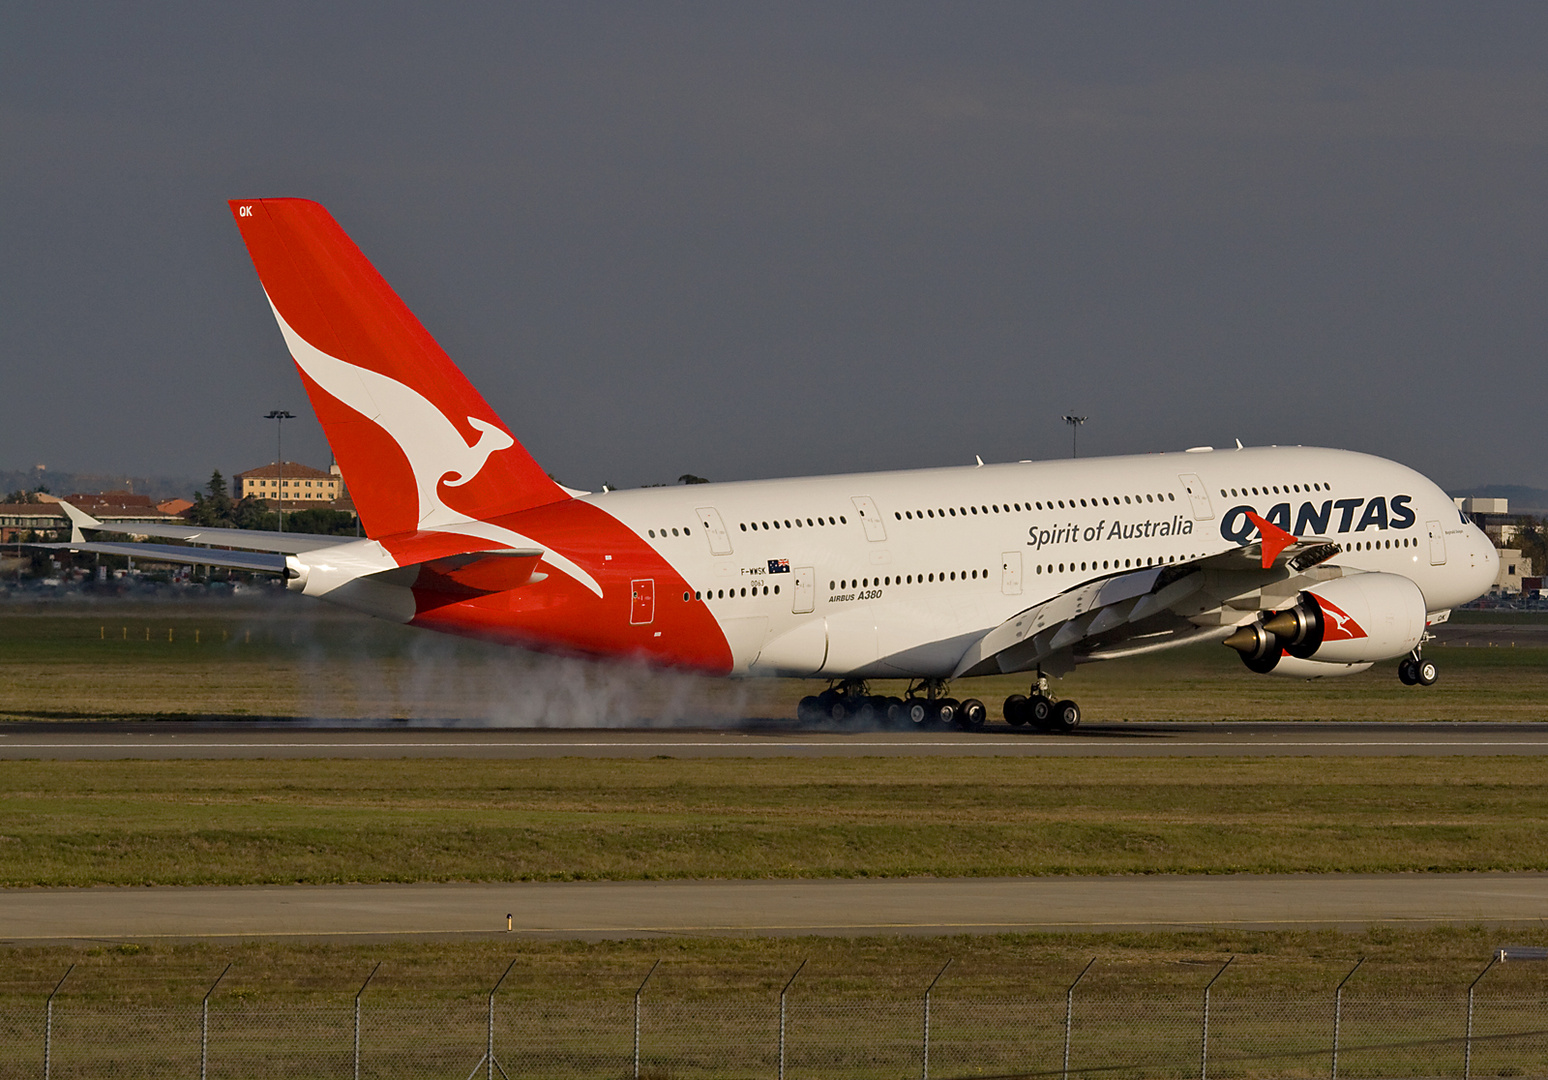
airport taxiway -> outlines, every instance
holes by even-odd
[[[502,935],[583,939],[665,936],[749,936],[995,933],[1029,931],[1177,930],[1195,928],[1257,929],[1459,924],[1535,925],[1548,915],[1548,874],[1480,874],[1122,876],[991,879],[798,880],[49,889],[0,890],[0,941],[14,944],[146,939],[269,938],[406,938],[454,935]]]
[[[180,721],[132,723],[35,723],[6,725],[0,732],[0,760],[10,759],[439,758],[651,757],[1066,756],[1156,757],[1548,755],[1548,723],[1115,723],[1087,725],[1065,736],[994,725],[975,733],[940,728],[923,731],[838,731],[802,728],[789,721],[749,721],[735,728],[577,729],[523,729],[395,724],[322,726],[288,722],[206,724]]]

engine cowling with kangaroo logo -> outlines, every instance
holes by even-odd
[[[1375,572],[1357,574],[1319,583],[1303,591],[1294,606],[1269,614],[1266,619],[1239,629],[1224,642],[1239,651],[1248,667],[1254,671],[1303,677],[1354,673],[1377,661],[1402,656],[1420,644],[1426,625],[1426,607],[1422,592],[1412,580],[1398,575]]]

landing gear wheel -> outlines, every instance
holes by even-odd
[[[800,699],[796,709],[798,721],[804,724],[810,724],[818,722],[823,718],[823,712],[818,697],[814,695],[809,695]]]
[[[1416,663],[1410,658],[1405,658],[1399,662],[1397,672],[1400,681],[1405,685],[1415,685],[1419,682]]]
[[[1052,726],[1054,703],[1044,695],[1036,695],[1028,698],[1027,713],[1030,722],[1035,728],[1046,729]]]
[[[987,721],[987,710],[983,702],[975,698],[969,698],[961,704],[957,717],[957,724],[965,730],[980,730]]]
[[[935,714],[938,721],[943,724],[951,724],[956,722],[961,706],[957,700],[952,698],[942,698],[935,703]]]
[[[1438,679],[1438,667],[1433,661],[1421,659],[1412,666],[1418,685],[1428,686],[1433,685]]]
[[[908,721],[907,706],[902,699],[895,697],[887,697],[885,701],[884,717],[889,726],[898,727],[904,726]]]
[[[1003,715],[1007,722],[1014,726],[1022,726],[1027,724],[1029,720],[1028,707],[1028,699],[1025,695],[1013,694],[1006,699],[1003,708]]]
[[[918,698],[912,698],[904,703],[904,713],[910,724],[916,727],[923,727],[932,719],[933,713],[931,703],[924,699]]]
[[[1053,730],[1063,732],[1073,731],[1081,723],[1081,711],[1077,703],[1071,700],[1062,700],[1052,706],[1051,717],[1051,725]]]
[[[886,698],[873,696],[860,699],[856,711],[856,717],[860,723],[869,725],[878,724],[885,718],[886,708]]]

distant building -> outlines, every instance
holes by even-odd
[[[164,513],[180,516],[195,505],[192,501],[179,498],[172,498],[156,504],[157,509]]]
[[[0,543],[11,543],[26,540],[30,537],[43,542],[69,539],[70,529],[68,518],[55,502],[34,503],[0,503]]]
[[[1523,592],[1524,580],[1534,577],[1531,561],[1523,556],[1520,549],[1502,548],[1497,551],[1499,559],[1499,567],[1496,579],[1491,588],[1492,592],[1513,594]]]
[[[312,505],[347,502],[348,496],[341,474],[336,463],[327,472],[294,461],[280,464],[270,464],[235,474],[233,495],[238,498],[252,497],[283,504],[289,509],[295,503]]]
[[[139,495],[126,491],[107,491],[94,493],[73,493],[65,497],[65,501],[102,522],[116,524],[142,522],[151,523],[177,521],[177,515],[163,510],[146,495]]]

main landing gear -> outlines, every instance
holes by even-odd
[[[1003,707],[1005,719],[1014,726],[1030,726],[1038,729],[1059,732],[1073,731],[1081,723],[1081,709],[1073,700],[1053,700],[1047,678],[1040,669],[1028,695],[1014,694],[1007,698]]]
[[[1429,686],[1434,684],[1438,678],[1438,668],[1434,661],[1424,659],[1421,654],[1422,646],[1415,648],[1411,654],[1399,662],[1398,669],[1398,677],[1403,684]]]
[[[864,680],[840,680],[821,693],[802,698],[797,707],[797,718],[804,723],[855,723],[899,728],[922,727],[933,724],[952,724],[968,730],[980,729],[988,720],[988,710],[981,700],[971,698],[963,701],[947,696],[947,684],[943,679],[919,680],[910,685],[904,698],[872,694]]]

